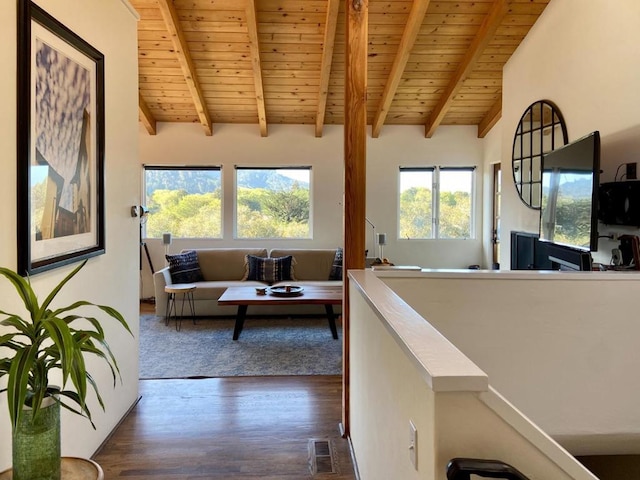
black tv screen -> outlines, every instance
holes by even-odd
[[[546,241],[590,251],[597,251],[598,246],[597,217],[597,192],[599,183],[600,161],[600,133],[596,131],[578,140],[545,154],[543,158],[541,214],[540,217],[540,239]]]

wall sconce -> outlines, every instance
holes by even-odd
[[[131,216],[135,218],[139,215],[141,218],[146,216],[149,212],[148,208],[145,206],[132,205],[130,210],[131,214]]]

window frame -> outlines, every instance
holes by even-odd
[[[266,166],[244,165],[234,165],[233,188],[233,240],[249,241],[256,240],[276,241],[285,240],[289,241],[294,240],[313,240],[313,214],[314,210],[313,193],[313,165],[272,165]],[[308,178],[309,204],[308,236],[302,237],[242,237],[238,235],[238,172],[243,170],[263,171],[268,170],[299,170],[308,171],[309,179]]]
[[[174,235],[174,238],[195,239],[203,239],[220,240],[224,239],[224,188],[223,169],[222,165],[165,165],[143,164],[142,187],[142,198],[141,199],[142,205],[147,205],[147,180],[146,173],[148,170],[159,171],[218,171],[220,176],[220,236],[200,237],[183,237]],[[141,216],[141,234],[146,238],[157,238],[161,239],[163,237],[148,237],[146,226],[146,219]]]
[[[398,178],[398,192],[397,199],[398,203],[397,214],[397,234],[398,240],[418,241],[431,240],[474,240],[477,238],[476,229],[476,215],[477,211],[476,200],[477,166],[400,166]],[[402,172],[432,172],[432,196],[431,200],[432,216],[431,222],[432,226],[432,236],[418,238],[402,237],[400,232],[401,224],[401,204],[400,206],[402,192],[400,189]],[[441,177],[443,173],[454,171],[465,171],[471,173],[470,198],[470,207],[469,236],[453,238],[449,237],[441,237],[440,226],[440,215]]]

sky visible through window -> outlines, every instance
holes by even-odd
[[[267,238],[271,239],[290,238],[311,238],[311,200],[310,191],[311,167],[286,168],[274,167],[236,167],[236,206],[235,234],[236,238]]]
[[[310,179],[310,173],[309,169],[278,169],[278,173],[282,175],[301,182],[308,184]]]
[[[464,170],[458,171],[445,169],[446,174],[440,173],[440,190],[453,192],[457,191],[471,193],[471,184],[469,180],[470,170]],[[426,169],[423,171],[403,171],[401,176],[400,187],[401,192],[414,187],[425,187],[430,189],[432,185],[432,172]]]

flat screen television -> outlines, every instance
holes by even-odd
[[[598,193],[600,166],[600,139],[599,132],[595,131],[571,143],[545,154],[543,158],[542,181],[542,194],[540,218],[540,240],[585,251],[598,251]]]

